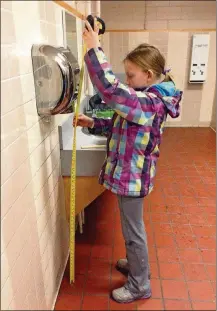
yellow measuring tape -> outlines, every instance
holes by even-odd
[[[75,281],[75,276],[75,215],[76,193],[76,132],[77,122],[79,111],[83,83],[84,75],[84,57],[86,53],[86,47],[84,43],[83,49],[82,62],[80,74],[79,87],[77,99],[77,103],[75,109],[75,125],[73,133],[72,159],[71,166],[71,177],[70,198],[70,283]]]
[[[84,57],[86,53],[87,49],[86,50],[86,46],[84,43],[83,48],[82,62],[80,74],[79,87],[76,107],[75,108],[75,125],[73,133],[72,159],[71,168],[71,177],[70,198],[70,283],[75,281],[75,276],[75,215],[76,193],[76,132],[77,122],[80,104],[84,75]],[[98,27],[102,30],[102,24],[98,22],[97,23]],[[101,35],[99,35],[100,39]]]

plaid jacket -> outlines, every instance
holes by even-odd
[[[94,119],[94,127],[101,130],[108,137],[107,142],[107,155],[100,173],[99,182],[114,193],[125,196],[141,197],[145,196],[151,192],[153,188],[153,181],[156,171],[156,161],[159,156],[159,147],[163,130],[168,112],[171,117],[175,118],[179,116],[179,104],[183,93],[177,90],[172,82],[164,82],[139,91],[122,84],[114,75],[108,62],[101,48],[95,48],[88,51],[85,56],[86,65],[92,82],[94,87],[104,102],[112,108],[115,112],[112,119]]]

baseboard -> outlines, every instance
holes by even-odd
[[[216,134],[216,129],[211,126],[210,127]]]
[[[207,128],[207,127],[209,128],[210,127],[210,123],[204,123],[206,122],[199,124],[195,125],[189,124],[184,124],[186,125],[180,124],[176,124],[175,122],[172,124],[166,124],[165,127],[168,128],[182,128],[180,127],[187,128],[198,128],[196,127],[200,128],[202,127]]]
[[[65,262],[63,271],[61,275],[60,281],[58,286],[56,295],[53,306],[51,310],[54,310],[58,295],[62,281],[66,267],[68,260],[69,256],[69,252],[68,250],[68,255],[66,256],[66,260]]]

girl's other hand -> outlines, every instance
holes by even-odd
[[[79,114],[78,117],[77,122],[77,126],[85,127],[89,127],[91,128],[93,126],[94,122],[95,121],[91,118],[90,118],[83,114]],[[73,127],[75,127],[75,119],[76,119],[74,115],[73,122]]]

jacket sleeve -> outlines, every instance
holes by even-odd
[[[117,79],[112,71],[111,67],[108,62],[104,53],[101,48],[92,48],[86,53],[85,58],[85,62],[92,82],[96,90],[104,102],[117,112],[116,113],[120,115],[127,120],[138,124],[143,125],[152,119],[153,120],[155,115],[159,108],[161,103],[162,103],[161,99],[152,93],[137,91],[123,84]]]
[[[93,128],[89,128],[89,131],[91,134],[100,135],[108,136],[111,130],[112,124],[112,119],[94,118],[93,117],[94,123],[94,124]]]

